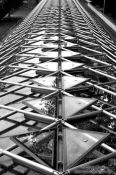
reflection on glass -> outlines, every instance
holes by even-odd
[[[48,77],[44,77],[40,78],[42,77],[34,79],[33,82],[36,84],[49,87],[56,87],[56,77],[54,76],[50,76]]]
[[[33,153],[41,159],[43,160],[50,165],[52,165],[52,160],[54,141],[54,132],[52,131],[48,131],[40,134],[36,133],[33,133],[33,132],[29,134],[24,137],[17,137],[17,138],[21,143],[22,141],[24,145]]]
[[[38,104],[39,109],[41,114],[43,114],[55,117],[55,100],[53,99],[44,100],[46,99],[40,99],[39,103]]]

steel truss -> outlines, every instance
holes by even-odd
[[[115,112],[116,108],[115,102],[116,96],[116,79],[115,75],[116,69],[115,62],[116,64],[116,47],[115,43],[104,29],[89,13],[81,4],[79,0],[42,0],[40,3],[4,42],[0,48],[0,65],[1,79],[0,78],[1,89],[0,95],[1,99],[0,102],[1,126],[5,121],[7,126],[0,131],[1,138],[4,144],[6,138],[10,138],[13,143],[11,147],[1,146],[1,157],[0,162],[5,154],[19,164],[43,174],[82,174],[89,170],[90,175],[94,170],[98,174],[98,170],[94,168],[102,162],[102,165],[112,159],[115,167],[115,159],[116,153],[115,146],[111,142],[116,136],[115,128],[116,118]],[[87,121],[99,129],[95,130],[89,128],[89,130],[84,126]],[[103,173],[106,171],[113,172],[115,170],[108,166],[103,166],[108,169],[102,169]],[[22,150],[21,154],[13,152],[15,146]],[[45,143],[49,154],[45,150],[41,153]],[[80,121],[84,123],[80,129]],[[2,167],[2,172],[7,171]],[[3,78],[4,72],[7,75]]]

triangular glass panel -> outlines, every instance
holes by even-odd
[[[53,71],[57,71],[58,69],[58,63],[56,62],[47,62],[43,63],[37,65],[44,69],[47,69]]]
[[[105,133],[93,132],[95,131],[80,130],[78,129],[74,130],[66,128],[63,132],[64,132],[64,147],[63,151],[64,155],[64,168],[65,170],[71,167],[80,163],[84,158],[84,157],[88,155],[88,153],[92,152],[93,150],[94,149],[106,139],[109,135]]]
[[[38,55],[43,54],[45,53],[41,50],[43,49],[39,47],[36,48],[24,49],[18,54],[22,53],[20,54],[24,53],[26,57],[26,54],[32,55],[31,54],[33,55],[34,54]]]
[[[64,42],[64,44],[62,44],[62,47],[72,47],[78,45],[73,43],[72,43],[68,41],[63,40]]]
[[[28,51],[25,50],[26,53],[31,54],[44,54],[44,52],[42,52],[42,48],[37,48],[33,49],[29,50],[31,51],[26,50]]]
[[[38,85],[40,85],[48,87],[56,87],[56,77],[54,76],[49,76],[47,77],[40,77],[30,81],[32,81],[32,82]]]
[[[57,48],[58,46],[59,45],[52,42],[48,42],[50,43],[44,43],[44,47],[51,48]]]
[[[55,57],[53,58],[58,57],[58,52],[56,51],[46,51],[48,52],[43,52],[44,55],[48,57]]]
[[[62,33],[62,37],[67,40],[72,40],[76,38]]]
[[[62,62],[62,70],[66,71],[65,70],[75,69],[82,66],[84,65],[81,63],[79,63],[75,62],[77,63],[70,61],[66,61]]]
[[[85,98],[72,96],[68,97],[70,96],[63,96],[62,103],[62,114],[64,118],[68,118],[71,117],[71,116],[76,114],[82,110],[93,104],[96,100],[95,98]]]
[[[87,81],[89,79],[81,77],[69,76],[63,76],[62,79],[62,84],[63,88],[62,86],[63,89],[68,89],[72,87],[76,86]]]
[[[57,36],[51,35],[53,36],[47,36],[45,37],[54,41],[58,41],[59,39],[59,37]]]
[[[43,165],[45,161],[46,165],[48,164],[48,166],[53,166],[53,152],[54,148],[53,150],[54,144],[54,131],[46,131],[48,132],[44,132],[40,134],[37,133],[33,133],[33,132],[22,137],[18,137],[18,135],[15,140],[15,138],[11,138],[14,142],[15,143],[19,146],[26,151],[27,155],[27,159],[29,156],[29,159],[36,158],[34,159],[38,160],[37,157],[41,159],[40,160],[44,161],[43,163]]]
[[[32,131],[34,132],[38,132],[38,130],[33,128],[33,130],[31,130],[30,131],[31,127],[19,126],[16,127],[16,128],[9,130],[11,131],[5,132],[5,133],[0,135],[0,148],[5,149],[8,147],[12,146],[14,144],[10,141],[10,137],[15,136],[25,135],[28,134],[32,133]]]
[[[62,57],[69,57],[77,55],[81,55],[80,54],[79,52],[75,52],[67,49],[67,50],[62,51]]]
[[[38,41],[34,42],[36,41],[29,43],[31,44],[26,45],[29,46],[33,46],[40,47],[41,45],[41,48],[44,44],[44,41],[39,40],[41,41]],[[26,44],[27,44],[27,43],[26,42]],[[25,45],[24,44],[24,46],[25,46]]]
[[[39,64],[39,62],[40,62],[38,57],[34,57],[36,58],[31,58],[25,61],[25,63],[32,64]]]
[[[49,99],[45,99],[39,98],[40,99],[35,99],[27,101],[23,101],[23,103],[34,110],[40,114],[47,115],[54,117],[55,115],[55,99],[53,98]]]

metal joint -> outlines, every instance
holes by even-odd
[[[68,169],[67,171],[63,172],[62,175],[70,175],[70,173]]]

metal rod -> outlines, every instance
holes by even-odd
[[[0,80],[0,83],[2,83],[14,85],[18,86],[31,88],[35,89],[39,92],[40,89],[40,92],[44,92],[48,91],[48,93],[51,92],[55,91],[56,89],[51,87],[39,86],[27,85],[20,83],[11,82],[6,80]]]
[[[68,173],[71,174],[76,174],[76,171],[80,168],[84,168],[88,166],[92,166],[96,164],[100,163],[112,158],[116,157],[116,152],[112,153],[109,154],[96,159],[83,164],[77,166],[68,170]]]
[[[96,73],[100,75],[102,75],[106,77],[111,79],[116,80],[116,77],[109,75],[105,73],[91,68],[86,66],[83,66],[86,68],[91,71]]]
[[[92,105],[92,109],[93,108],[97,110],[101,110],[99,111],[103,110],[101,111],[108,116],[113,118],[116,119],[116,115],[113,114],[105,110],[94,105]]]
[[[91,85],[96,88],[105,92],[114,96],[116,96],[116,93],[101,87],[101,86],[96,85],[92,83],[87,82],[87,84]]]
[[[98,111],[94,111],[87,113],[73,116],[70,116],[72,117],[65,120],[68,122],[75,121],[76,120],[86,118],[96,117],[96,115],[100,115],[102,113],[102,109],[100,112],[100,110]]]
[[[35,121],[43,121],[49,123],[50,121],[50,123],[58,120],[54,118],[46,115],[37,114],[35,113],[22,110],[7,106],[1,105],[0,104],[0,108],[7,109],[12,111],[21,113],[25,115],[25,117],[29,118]]]
[[[0,152],[5,155],[11,158],[15,161],[19,163],[20,164],[24,165],[29,168],[35,170],[33,171],[37,170],[35,171],[40,172],[46,175],[46,174],[51,175],[58,175],[57,171],[53,170],[53,169],[40,164],[25,158],[18,155],[16,155],[8,151],[0,149]]]
[[[14,136],[9,138],[11,139],[11,140],[20,147],[26,152],[27,152],[27,154],[34,158],[37,162],[45,166],[49,167],[48,164],[47,164],[42,160],[35,154],[25,145],[15,137]]]

